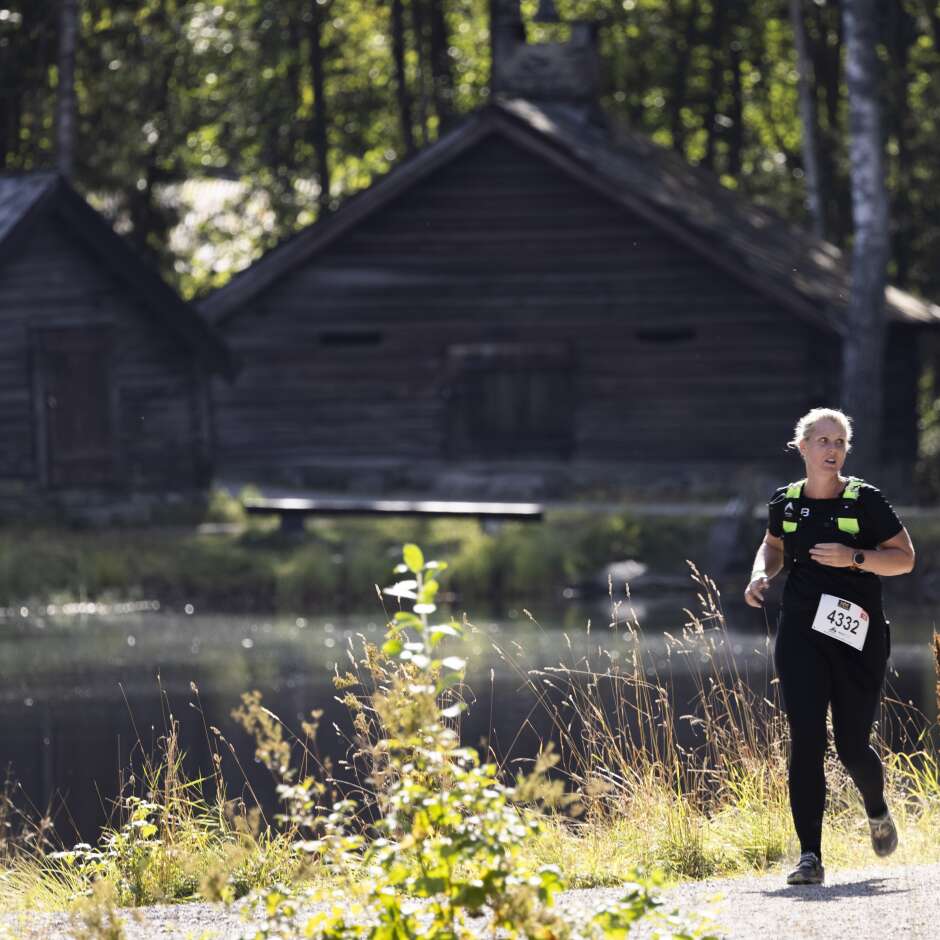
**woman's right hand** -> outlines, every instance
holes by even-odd
[[[746,589],[744,595],[745,600],[748,605],[757,608],[763,607],[764,603],[764,596],[769,586],[769,579],[765,576],[758,576],[751,580]]]

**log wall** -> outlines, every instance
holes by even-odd
[[[833,401],[838,388],[838,341],[830,334],[781,307],[639,216],[623,209],[495,133],[392,202],[227,318],[220,328],[244,368],[234,385],[214,384],[217,458],[224,475],[318,483],[317,469],[371,461],[424,463],[473,459],[472,453],[452,451],[456,382],[454,348],[470,345],[500,348],[550,345],[567,351],[572,399],[570,459],[619,466],[649,462],[751,462],[777,465],[796,418],[811,406]],[[523,460],[538,457],[522,450],[503,456]],[[903,443],[906,460],[912,456],[906,428]]]
[[[0,477],[41,487],[49,476],[44,455],[42,385],[35,332],[50,328],[103,327],[111,338],[110,361],[101,364],[110,371],[112,437],[114,442],[114,474],[108,486],[124,490],[165,488],[188,489],[208,481],[211,435],[206,419],[207,387],[189,349],[144,311],[127,287],[108,274],[55,213],[50,213],[0,266],[0,428],[5,444],[0,450]]]

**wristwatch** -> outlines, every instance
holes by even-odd
[[[862,551],[855,551],[852,557],[852,564],[853,568],[860,570],[865,561],[865,553]]]

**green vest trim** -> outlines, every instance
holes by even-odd
[[[857,501],[859,497],[859,492],[864,483],[862,479],[854,477],[850,477],[840,497],[841,499]],[[858,519],[853,517],[837,517],[837,525],[839,530],[856,536],[860,530]],[[788,484],[784,497],[791,500],[801,498],[806,479]],[[782,528],[784,533],[792,533],[797,531],[798,521],[783,521]]]
[[[788,484],[785,494],[785,498],[789,500],[800,499],[806,480],[805,479]],[[783,521],[782,528],[784,533],[792,533],[796,531],[798,525],[796,521]]]
[[[841,498],[848,500],[858,500],[859,496],[859,491],[864,482],[861,478],[850,477],[842,494]]]

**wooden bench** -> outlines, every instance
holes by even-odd
[[[509,521],[536,522],[543,519],[543,505],[536,503],[483,502],[442,500],[360,499],[325,498],[321,499],[296,498],[248,498],[242,503],[249,515],[279,515],[281,531],[291,533],[303,532],[305,519],[309,516],[332,516],[359,515],[476,518],[484,524]]]

